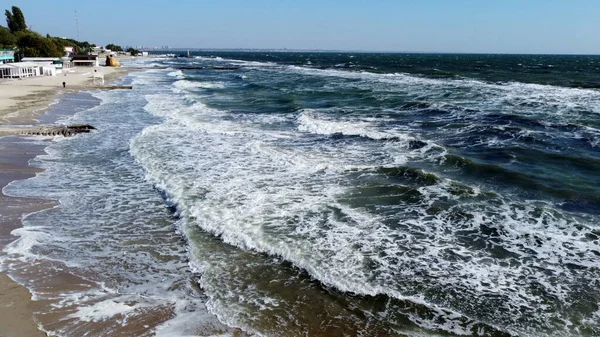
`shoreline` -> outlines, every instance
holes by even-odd
[[[15,229],[22,227],[22,220],[25,215],[56,206],[59,201],[30,198],[21,198],[6,196],[1,190],[12,181],[28,179],[34,176],[43,169],[30,166],[29,162],[38,155],[45,154],[44,150],[47,144],[39,145],[28,143],[10,126],[17,126],[17,131],[24,126],[40,126],[39,118],[45,114],[65,93],[73,93],[93,88],[92,78],[88,76],[93,68],[73,68],[74,71],[65,76],[43,77],[9,80],[1,80],[0,85],[0,102],[3,107],[0,111],[0,127],[6,127],[5,132],[0,132],[0,250],[17,238],[10,234]],[[5,270],[0,269],[0,336],[23,337],[48,336],[40,328],[35,318],[36,306],[28,289],[13,280]],[[106,84],[128,74],[132,70],[125,68],[102,67]],[[67,82],[67,87],[62,87],[62,81]]]
[[[5,271],[0,271],[0,302],[4,305],[0,306],[0,336],[47,336],[39,329],[34,317],[34,303],[31,298],[30,292],[24,287],[12,279]],[[44,153],[43,147],[16,143],[18,137],[8,137],[0,139],[0,154],[0,190],[12,181],[26,179],[35,176],[41,169],[29,166],[29,161],[38,155]],[[0,215],[0,249],[4,249],[5,246],[16,239],[11,233],[14,229],[22,227],[22,218],[26,214],[55,206],[57,202],[49,200],[11,197],[0,193]]]

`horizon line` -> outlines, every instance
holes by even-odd
[[[144,51],[220,51],[254,51],[259,52],[263,51],[270,52],[316,52],[325,53],[329,52],[346,53],[368,53],[411,54],[447,54],[470,55],[538,55],[559,56],[563,55],[576,56],[600,56],[600,53],[596,54],[590,53],[561,53],[539,52],[535,53],[519,52],[465,52],[443,51],[401,51],[379,50],[326,49],[301,49],[279,48],[209,48],[187,47],[169,47],[168,49],[143,46]]]

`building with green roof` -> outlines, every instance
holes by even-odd
[[[14,50],[10,49],[0,49],[0,64],[5,63],[10,63],[15,61],[14,58]]]

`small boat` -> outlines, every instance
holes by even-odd
[[[191,56],[189,49],[187,52],[187,58],[193,58],[192,54]]]

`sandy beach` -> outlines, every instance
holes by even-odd
[[[90,67],[80,67],[67,70],[63,73],[56,76],[46,76],[18,79],[0,79],[0,127],[0,137],[13,133],[9,128],[15,125],[24,125],[36,123],[36,117],[43,113],[47,108],[56,98],[60,94],[77,91],[88,88],[93,85],[92,80],[92,74],[95,70]],[[104,75],[105,79],[105,83],[127,71],[123,68],[100,67],[101,71]],[[63,87],[63,82],[65,82],[65,87]]]
[[[16,136],[23,128],[36,126],[37,118],[57,99],[57,95],[81,90],[92,87],[92,73],[95,68],[87,67],[69,69],[69,71],[54,77],[47,76],[22,79],[0,79],[0,190],[12,181],[26,179],[33,176],[41,170],[29,166],[29,161],[37,155],[43,154],[43,146],[35,146],[18,141],[23,136]],[[23,287],[12,280],[4,273],[0,273],[0,337],[45,336],[46,334],[39,330],[34,317],[35,303],[31,299],[31,294]],[[21,227],[21,219],[23,215],[56,205],[56,201],[8,197],[1,193],[0,198],[0,250],[16,238],[10,234],[13,229]],[[105,83],[126,73],[127,69],[102,67],[98,70],[104,73]],[[63,81],[67,85],[63,88]]]

